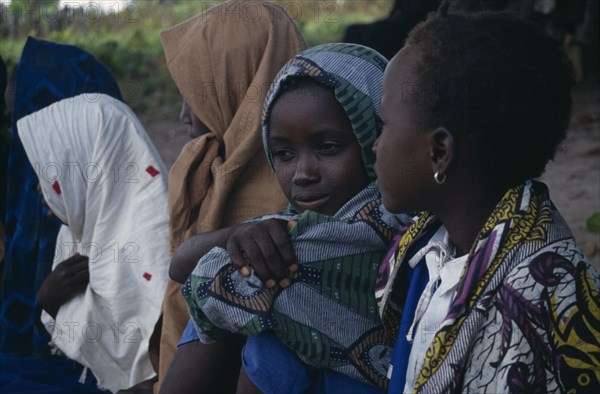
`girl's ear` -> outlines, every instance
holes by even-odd
[[[455,149],[455,141],[451,132],[447,129],[443,127],[439,127],[430,133],[430,140],[431,160],[433,173],[444,177],[454,157]]]

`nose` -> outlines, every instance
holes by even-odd
[[[294,175],[292,180],[295,185],[300,186],[304,186],[308,185],[312,183],[318,183],[320,180],[320,173],[318,164],[317,160],[310,155],[303,155],[297,158],[296,165]]]
[[[192,124],[190,107],[188,105],[185,101],[183,101],[182,108],[180,114],[180,120],[183,124],[188,125],[188,126]]]
[[[372,149],[373,153],[377,154],[377,150],[380,139],[380,136],[378,137],[377,138],[373,144]]]

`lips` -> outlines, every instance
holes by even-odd
[[[304,210],[318,211],[330,200],[331,196],[327,194],[321,193],[302,193],[300,194],[296,194],[293,198],[296,206],[301,209]]]

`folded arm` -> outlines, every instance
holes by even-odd
[[[85,291],[89,283],[89,258],[76,253],[75,255],[58,264],[54,270],[46,277],[37,293],[38,305],[55,319],[59,309],[61,306],[79,294]]]
[[[194,235],[187,239],[175,252],[172,258],[169,274],[172,280],[183,284],[188,278],[202,257],[215,247],[226,249],[234,266],[245,276],[250,276],[250,268],[254,269],[255,273],[267,286],[273,288],[277,282],[284,287],[289,285],[289,272],[297,269],[296,260],[286,227],[287,221],[279,219],[268,219],[263,221],[243,223],[219,230]]]

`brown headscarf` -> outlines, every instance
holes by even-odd
[[[172,251],[192,234],[213,230],[241,222],[245,219],[285,208],[286,201],[264,156],[260,134],[261,109],[268,89],[277,72],[288,60],[306,47],[304,40],[288,14],[278,5],[266,2],[230,1],[217,6],[163,32],[161,36],[169,70],[184,99],[196,115],[212,132],[187,143],[170,171],[169,197],[170,237]]]
[[[289,15],[279,6],[273,3],[236,0],[223,3],[161,33],[161,37],[169,70],[181,94],[194,113],[212,131],[187,143],[169,173],[169,234],[172,252],[190,235],[233,225],[248,218],[279,211],[284,208],[287,202],[267,161],[262,146],[260,130],[262,106],[269,87],[279,70],[292,57],[306,48],[305,41]],[[170,280],[163,304],[162,331],[156,330],[151,342],[152,356],[156,356],[157,336],[160,331],[159,381],[154,390],[158,391],[174,355],[177,343],[189,318],[186,305],[180,292],[180,285]]]

